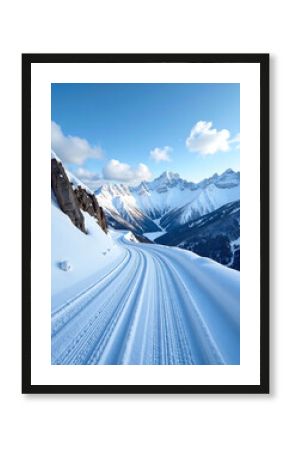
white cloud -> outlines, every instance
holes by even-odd
[[[153,177],[149,169],[145,164],[141,163],[135,168],[132,168],[129,164],[123,163],[115,159],[112,159],[107,163],[103,169],[103,178],[110,180],[114,180],[124,182],[135,182],[144,180],[148,180]]]
[[[92,172],[88,170],[81,167],[79,167],[75,172],[76,176],[80,178],[92,179],[93,180],[100,179],[100,175],[98,173]]]
[[[235,149],[238,149],[236,150],[240,149],[240,133],[238,133],[234,138],[229,141],[230,144],[236,144]]]
[[[100,184],[100,174],[93,172],[90,171],[81,167],[78,168],[78,169],[74,171],[74,173],[79,180],[81,181],[92,190],[95,190]]]
[[[102,158],[102,150],[98,147],[91,146],[87,140],[76,136],[64,135],[60,126],[56,123],[52,121],[51,126],[51,146],[53,150],[61,160],[65,163],[73,163],[79,165],[83,164],[86,159],[91,158],[98,159]]]
[[[168,146],[166,146],[162,148],[158,148],[158,147],[153,150],[150,151],[150,158],[154,160],[155,162],[166,161],[171,161],[170,156],[171,151],[172,153],[172,149]]]
[[[225,152],[230,150],[231,143],[239,141],[239,134],[234,139],[230,140],[230,132],[226,129],[218,130],[214,128],[212,122],[198,121],[194,126],[191,131],[189,136],[186,140],[186,145],[189,151],[192,152],[200,153],[205,155],[209,154],[213,154],[219,151]]]

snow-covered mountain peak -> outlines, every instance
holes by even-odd
[[[116,184],[106,183],[99,187],[95,192],[96,195],[109,195],[109,196],[138,194],[139,195],[148,195],[153,191],[160,193],[160,194],[165,193],[172,188],[177,188],[180,190],[188,189],[192,191],[199,189],[203,189],[209,185],[213,184],[220,188],[239,186],[240,180],[240,172],[236,172],[229,168],[220,175],[216,173],[209,178],[207,178],[197,183],[191,182],[181,178],[179,174],[169,171],[165,171],[159,176],[150,182],[142,181],[138,186],[132,186],[125,184]]]
[[[128,185],[122,184],[111,184],[107,183],[109,184],[104,184],[98,188],[95,192],[96,195],[101,194],[105,196],[113,196],[126,195],[130,195],[131,193],[130,188]]]
[[[203,189],[210,185],[214,185],[219,188],[223,189],[224,188],[230,188],[234,187],[239,186],[240,182],[240,172],[236,172],[229,168],[220,175],[216,173],[212,176],[209,178],[203,180],[195,185],[196,188],[200,188]]]
[[[224,171],[222,175],[228,174],[232,174],[235,173],[231,168],[227,168],[229,169],[225,170],[225,173]]]
[[[167,188],[173,187],[178,185],[178,183],[185,181],[181,179],[178,173],[174,173],[169,171],[164,171],[161,175],[150,182],[144,183],[150,191],[154,191],[155,190],[160,193],[168,191],[167,190]]]
[[[217,179],[215,183],[217,187],[222,188],[231,188],[239,185],[240,183],[240,172],[234,172],[232,169],[228,169],[220,175]]]
[[[160,180],[172,181],[174,179],[179,179],[180,177],[178,173],[176,173],[169,171],[165,171],[155,180],[159,179]]]

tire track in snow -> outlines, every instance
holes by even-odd
[[[98,364],[101,356],[109,342],[110,335],[116,332],[118,320],[123,329],[126,324],[119,319],[125,309],[127,310],[129,301],[132,299],[131,288],[128,292],[128,285],[136,284],[138,287],[142,273],[142,268],[146,263],[145,258],[136,251],[132,251],[132,263],[135,268],[133,271],[130,265],[125,268],[119,275],[109,282],[101,294],[104,299],[101,310],[99,304],[102,299],[101,295],[96,296],[93,304],[88,307],[83,309],[83,317],[78,314],[72,324],[70,324],[71,332],[70,334],[67,329],[62,330],[64,336],[58,335],[58,341],[63,342],[63,337],[68,336],[68,344],[57,358],[54,364]],[[114,352],[109,355],[110,363],[114,365],[118,363],[116,347]],[[113,283],[118,284],[117,288]],[[78,333],[75,329],[79,328]],[[97,306],[98,311],[95,310]]]
[[[95,294],[93,298],[81,308],[81,310],[62,326],[62,327],[52,338],[52,358],[53,364],[83,364],[83,354],[86,353],[84,349],[88,347],[88,341],[93,339],[94,336],[102,332],[112,313],[114,307],[117,307],[120,300],[120,296],[128,290],[128,281],[134,274],[130,265],[127,265],[120,270],[111,277],[107,279],[105,286]],[[135,256],[135,252],[130,252],[130,262]],[[111,286],[113,282],[118,284],[118,290]],[[138,264],[137,264],[136,272],[138,271]]]
[[[184,293],[177,293],[175,297],[179,298],[182,305],[187,298],[191,298],[193,304],[202,320],[196,323],[205,326],[206,334],[209,333],[211,340],[225,364],[239,364],[240,346],[239,307],[239,292],[231,293],[226,283],[211,276],[211,272],[207,271],[207,277],[204,271],[202,265],[191,263],[193,262],[179,257],[183,252],[176,253],[174,249],[162,248],[151,246],[150,252],[163,259],[166,264],[173,272],[171,277],[173,286],[181,286],[177,283],[178,277],[185,290]],[[217,266],[224,270],[226,269],[216,263],[211,263],[211,267]],[[188,314],[185,314],[185,318],[190,317],[190,306],[189,304]],[[198,258],[199,262],[205,262],[204,258]]]
[[[167,340],[160,348],[166,348],[166,353],[163,355],[158,353],[155,355],[156,363],[167,364],[194,364],[194,359],[190,348],[188,336],[186,334],[185,324],[173,294],[173,290],[169,284],[168,286],[168,271],[166,266],[161,259],[154,255],[154,259],[156,268],[159,272],[159,292],[156,301],[161,303],[160,313],[158,316],[160,321],[160,316],[164,315],[167,319],[165,323],[165,334],[160,330],[157,335],[161,341]],[[156,325],[158,328],[158,319]]]
[[[130,282],[130,290],[126,292],[121,301],[121,307],[117,314],[113,315],[109,325],[104,332],[101,340],[96,347],[87,362],[87,364],[119,364],[126,363],[122,360],[132,330],[138,310],[138,306],[142,301],[144,293],[144,282],[147,278],[148,262],[143,253],[135,250],[136,254],[138,256],[140,265],[137,264],[137,270]]]
[[[168,259],[158,255],[154,256],[161,261],[165,268],[166,274],[167,290],[173,293],[170,299],[171,309],[173,317],[178,317],[181,325],[177,327],[179,335],[183,332],[185,336],[184,344],[184,348],[189,347],[192,357],[191,364],[224,364],[225,362],[212,335],[203,317],[196,304],[194,297],[172,264]],[[186,364],[184,358],[181,364]]]
[[[116,277],[123,269],[123,267],[129,263],[132,256],[132,252],[126,248],[127,252],[123,260],[108,273],[95,283],[89,287],[62,306],[56,311],[52,315],[52,323],[51,330],[52,338],[63,327],[86,307],[90,302],[94,300],[96,296],[100,293],[100,289],[102,289],[107,286],[107,282]]]

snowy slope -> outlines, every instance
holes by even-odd
[[[240,266],[239,261],[240,242],[239,238],[240,234],[240,201],[236,201],[224,205],[218,209],[195,220],[191,220],[184,225],[180,225],[177,233],[175,229],[159,236],[156,236],[155,241],[160,244],[176,246],[190,250],[200,255],[209,257],[229,267],[239,270]]]
[[[142,211],[139,206],[137,200],[131,191],[129,186],[121,184],[119,185],[103,185],[97,192],[96,196],[100,204],[103,208],[106,214],[108,222],[113,226],[119,229],[126,227],[126,223],[129,224],[130,229],[138,233],[160,231],[160,229],[145,212]]]
[[[87,213],[83,212],[85,219],[85,226],[88,233],[87,235],[74,226],[68,216],[61,211],[53,195],[52,194],[51,217],[51,251],[52,309],[56,308],[62,299],[79,292],[83,286],[87,285],[92,277],[95,279],[96,273],[100,273],[112,259],[121,260],[123,251],[120,247],[115,245],[110,235],[108,235],[100,228],[95,219]],[[65,261],[71,266],[70,270],[62,270],[61,266]]]
[[[198,218],[213,211],[230,202],[239,200],[240,196],[240,191],[239,186],[234,186],[230,188],[220,188],[214,183],[213,183],[203,188],[199,187],[193,192],[191,201],[179,208],[172,210],[163,216],[160,222],[161,226],[168,231],[173,229],[190,221]]]
[[[205,258],[201,258],[188,251],[162,246],[130,242],[131,237],[115,234],[117,247],[124,252],[121,260],[112,259],[106,273],[99,266],[95,273],[95,280],[78,295],[65,297],[52,312],[52,364],[79,364],[84,365],[107,364],[240,364],[239,273]]]

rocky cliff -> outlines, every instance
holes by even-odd
[[[103,210],[99,205],[95,195],[87,191],[84,187],[80,186],[75,187],[70,181],[60,161],[57,161],[54,157],[51,160],[51,187],[61,209],[68,216],[75,226],[86,234],[84,217],[81,211],[85,211],[95,218],[97,222],[104,231],[107,232],[107,224]]]

